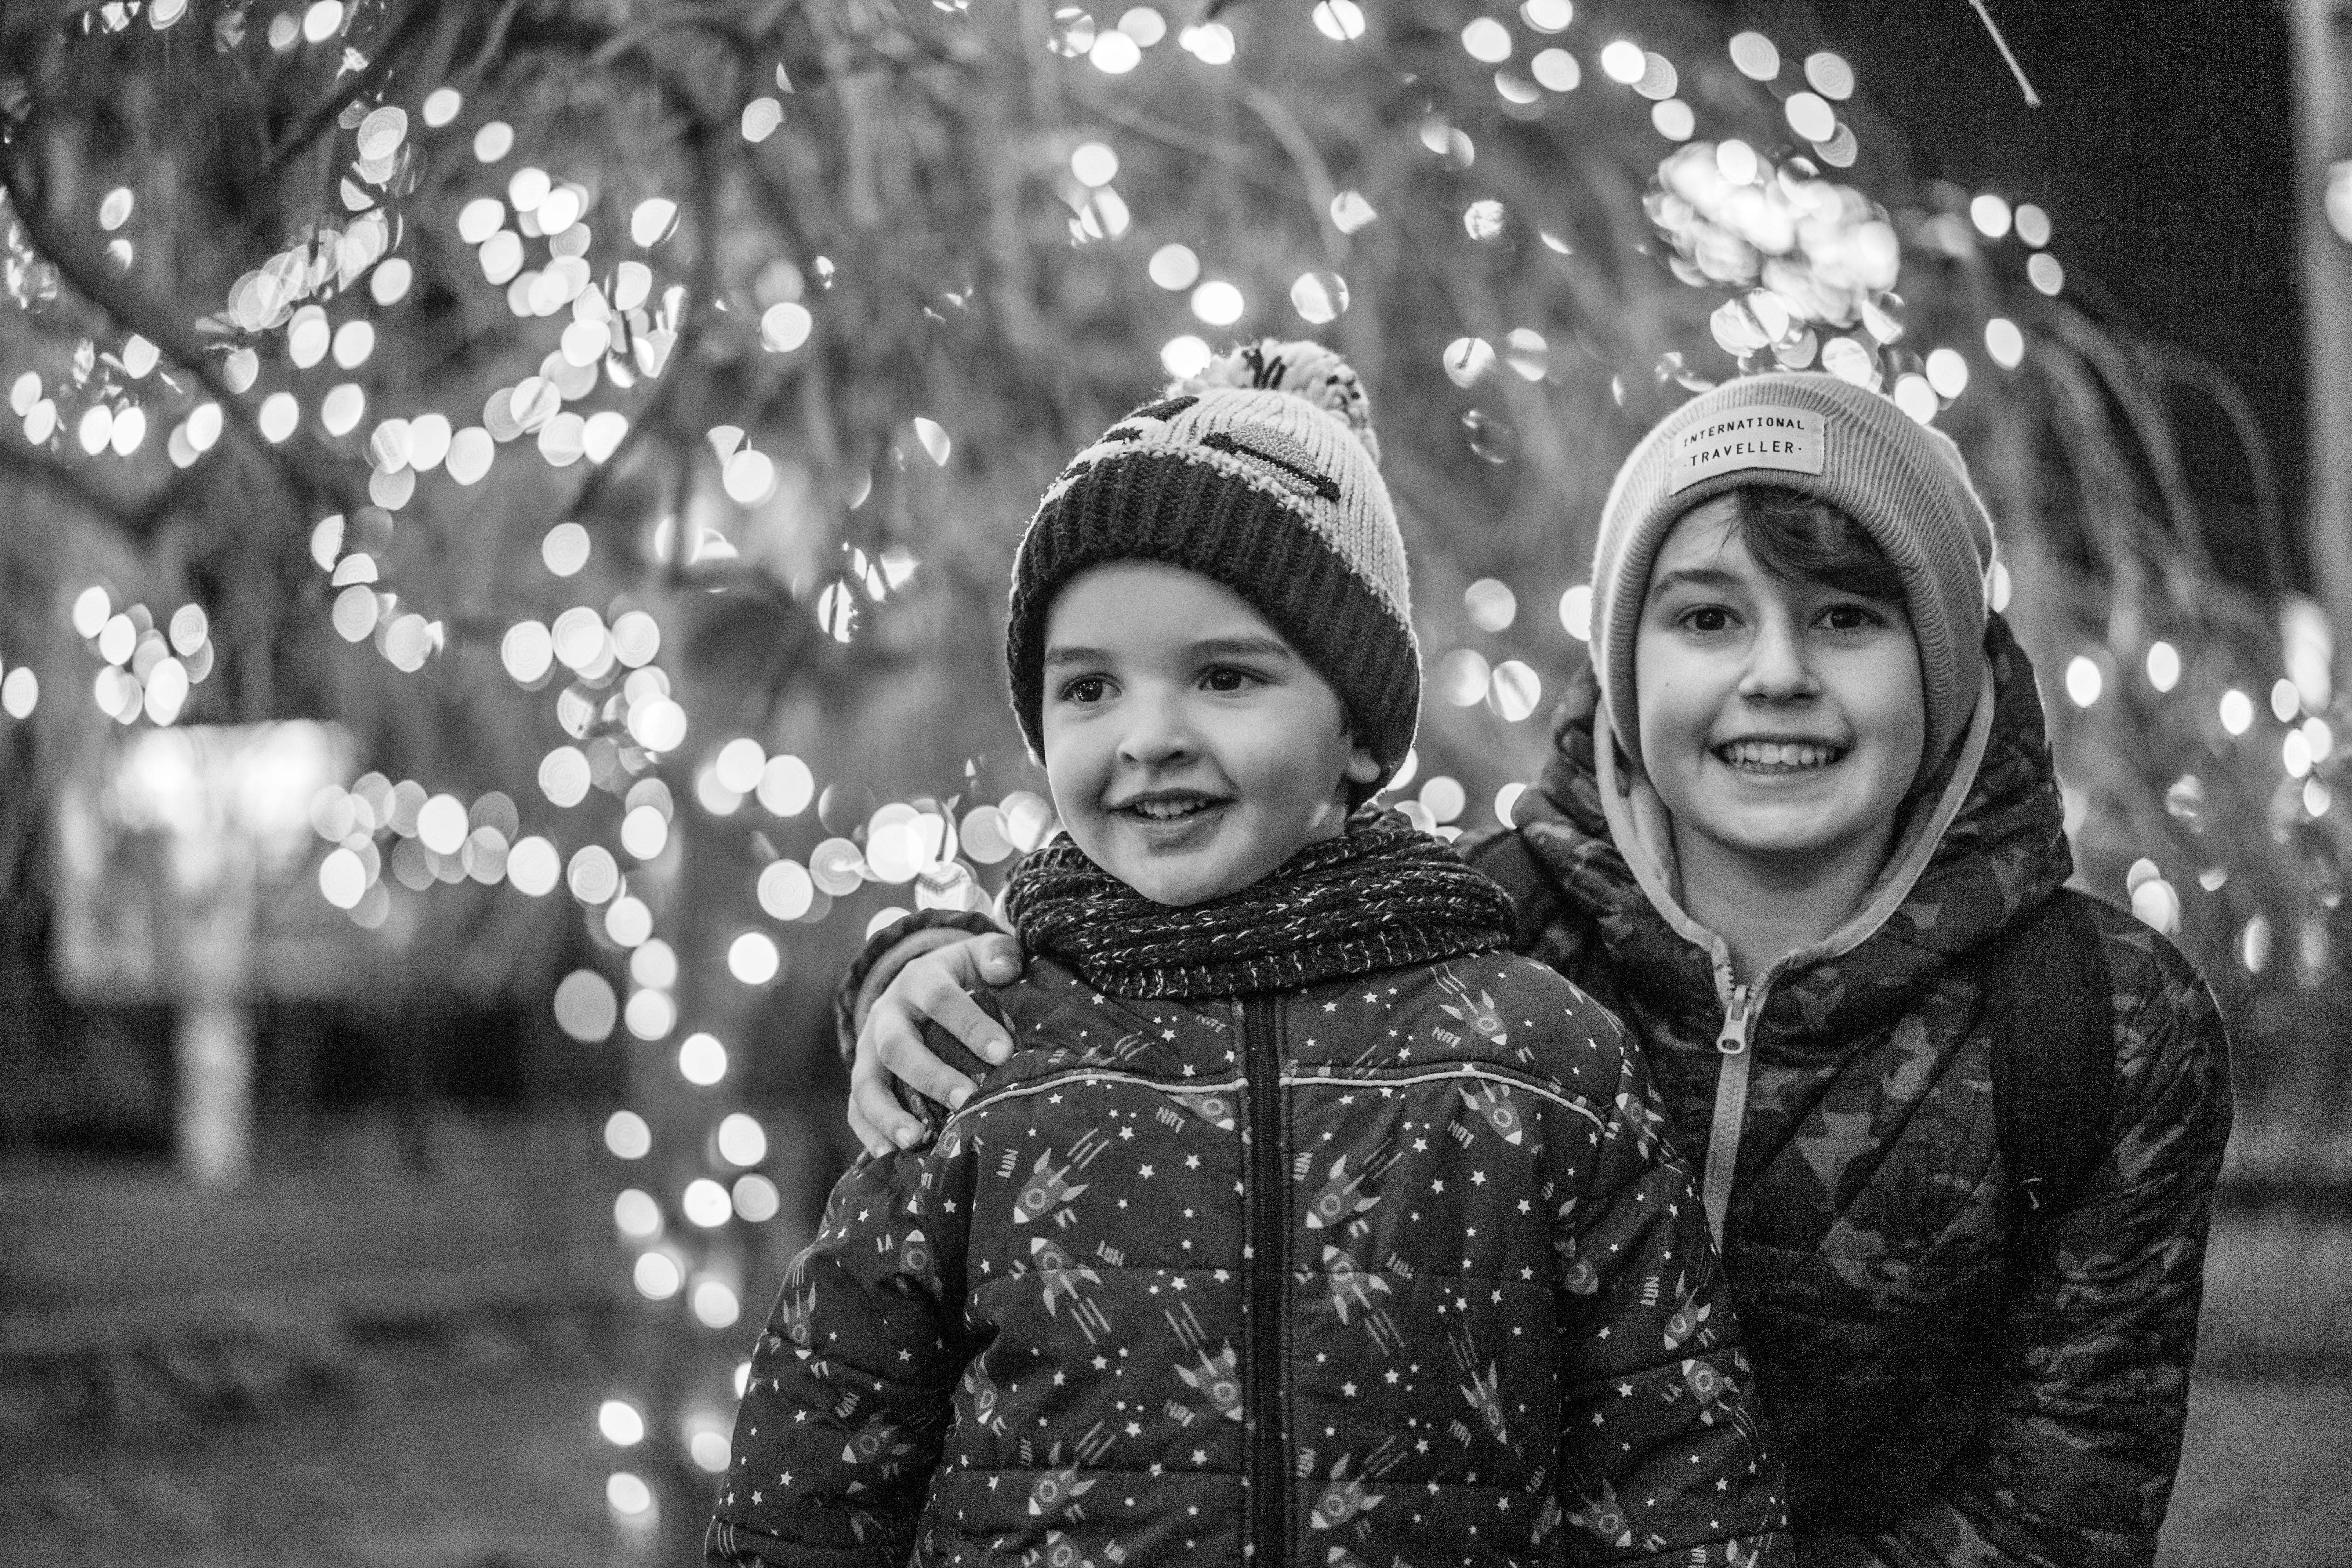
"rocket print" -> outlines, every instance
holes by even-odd
[[[1462,1005],[1442,1004],[1439,1010],[1461,1023],[1469,1034],[1496,1047],[1509,1047],[1508,1031],[1491,995],[1482,988],[1474,1000],[1466,984],[1450,973],[1442,975],[1437,982],[1438,990],[1455,998]],[[1532,1052],[1523,1044],[1514,1053],[1521,1062],[1533,1061]]]
[[[1014,1199],[1014,1217],[1017,1222],[1033,1222],[1054,1211],[1058,1224],[1067,1226],[1076,1217],[1067,1205],[1088,1188],[1085,1183],[1073,1184],[1068,1178],[1074,1171],[1081,1171],[1108,1147],[1109,1140],[1096,1129],[1078,1140],[1072,1149],[1070,1159],[1055,1168],[1051,1150],[1040,1153],[1029,1180],[1024,1183]]]
[[[1498,1363],[1490,1362],[1483,1379],[1475,1368],[1475,1352],[1466,1329],[1448,1338],[1458,1368],[1470,1379],[1466,1386],[1458,1387],[1465,1402],[1478,1414],[1495,1441],[1507,1447],[1509,1441],[1500,1402]]]
[[[1694,1303],[1694,1292],[1685,1275],[1677,1278],[1675,1305],[1666,1320],[1664,1336],[1664,1348],[1670,1351],[1678,1349],[1696,1339],[1696,1348],[1703,1348],[1713,1339],[1712,1331],[1705,1326],[1712,1311],[1712,1302]]]
[[[1229,1094],[1213,1091],[1192,1092],[1178,1090],[1171,1092],[1171,1098],[1212,1128],[1223,1131],[1233,1131],[1236,1125],[1234,1101]]]
[[[1367,1271],[1349,1251],[1328,1244],[1322,1250],[1323,1279],[1336,1315],[1343,1325],[1349,1323],[1351,1310],[1359,1313],[1375,1346],[1384,1356],[1392,1356],[1402,1343],[1402,1336],[1382,1304],[1372,1298],[1393,1294],[1391,1285],[1378,1274]]]
[[[1596,1493],[1580,1493],[1580,1508],[1566,1514],[1568,1522],[1588,1531],[1609,1544],[1622,1547],[1633,1545],[1633,1536],[1627,1513],[1620,1503],[1612,1486],[1602,1480]]]
[[[1310,1522],[1313,1530],[1337,1530],[1355,1521],[1384,1501],[1384,1494],[1368,1493],[1362,1477],[1347,1478],[1348,1458],[1344,1456],[1334,1465],[1329,1480],[1312,1507]]]
[[[1576,1233],[1571,1227],[1572,1217],[1579,1200],[1571,1196],[1561,1204],[1558,1212],[1553,1248],[1560,1283],[1573,1295],[1591,1295],[1600,1289],[1600,1277],[1592,1263],[1578,1252]]]
[[[853,1466],[880,1465],[880,1479],[887,1479],[899,1468],[895,1461],[912,1451],[915,1446],[898,1422],[879,1415],[865,1424],[843,1448],[842,1462]]]
[[[962,1390],[970,1402],[974,1419],[979,1425],[1001,1436],[1006,1434],[1006,1426],[1000,1411],[1000,1394],[987,1370],[983,1360],[975,1359],[967,1367],[961,1380]]]
[[[1660,1110],[1629,1087],[1620,1089],[1613,1103],[1621,1120],[1612,1124],[1609,1136],[1616,1136],[1620,1126],[1631,1129],[1637,1152],[1645,1161],[1656,1155],[1664,1142],[1665,1119]]]
[[[1032,1262],[1045,1287],[1043,1303],[1050,1316],[1056,1313],[1058,1300],[1066,1296],[1072,1304],[1072,1319],[1094,1343],[1109,1330],[1109,1324],[1098,1306],[1080,1294],[1078,1282],[1100,1285],[1100,1276],[1093,1269],[1076,1262],[1047,1237],[1040,1237],[1032,1238]]]
[[[1501,1084],[1488,1083],[1475,1090],[1465,1086],[1458,1091],[1467,1108],[1481,1115],[1505,1142],[1515,1147],[1524,1143],[1525,1129],[1508,1088]]]

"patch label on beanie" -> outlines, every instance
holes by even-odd
[[[1826,416],[1816,410],[1785,405],[1759,405],[1741,408],[1699,425],[1677,437],[1669,461],[1669,493],[1677,493],[1708,478],[1731,471],[1767,469],[1817,475],[1824,472]]]

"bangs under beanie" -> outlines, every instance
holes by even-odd
[[[1390,496],[1381,476],[1366,397],[1352,368],[1321,344],[1266,340],[1234,351],[1115,424],[1055,479],[1024,531],[1013,566],[1005,648],[1014,710],[1030,748],[1042,756],[1043,666],[1046,616],[1058,592],[1085,569],[1118,559],[1160,562],[1199,573],[1246,599],[1330,684],[1346,707],[1356,739],[1381,763],[1383,783],[1412,746],[1422,686],[1403,548]]]
[[[1701,502],[1737,487],[1768,485],[1819,499],[1853,518],[1885,553],[1904,584],[1906,609],[1917,644],[1927,710],[1926,766],[1937,763],[1966,729],[1980,692],[1993,539],[1991,521],[1951,439],[1915,420],[1878,393],[1823,373],[1777,373],[1736,378],[1690,400],[1659,423],[1623,462],[1605,503],[1596,547],[1591,654],[1609,720],[1625,753],[1640,767],[1633,655],[1642,606],[1656,552],[1675,523]]]

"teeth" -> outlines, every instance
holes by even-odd
[[[1744,742],[1723,747],[1720,754],[1734,767],[1759,769],[1799,769],[1828,765],[1837,754],[1832,747],[1813,743]]]
[[[1188,815],[1203,808],[1207,803],[1200,800],[1179,801],[1166,800],[1136,801],[1130,808],[1140,815],[1160,820],[1170,820]]]

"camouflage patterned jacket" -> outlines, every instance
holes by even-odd
[[[1107,998],[1049,961],[984,998],[1020,1046],[925,1147],[856,1164],[835,1189],[819,1237],[794,1261],[756,1351],[708,1552],[714,1564],[1151,1564],[1255,1561],[1330,1568],[1616,1562],[1791,1563],[1776,1462],[1759,1451],[1743,1358],[1685,1166],[1662,1142],[1648,1080],[1614,1020],[1539,964],[1494,952],[1245,998],[1140,1001]]]
[[[2224,1029],[2210,995],[2181,955],[2147,926],[2101,905],[2098,919],[2112,985],[2117,1090],[2109,1153],[2010,1291],[2010,1207],[1990,1091],[1990,1027],[1972,951],[2052,895],[2072,867],[2031,667],[1998,619],[1989,640],[1994,693],[1944,780],[1932,779],[1877,892],[1851,926],[1736,993],[1716,941],[1675,905],[1644,824],[1643,785],[1614,786],[1615,759],[1596,759],[1589,675],[1565,708],[1547,778],[1518,808],[1520,856],[1501,837],[1468,848],[1468,858],[1505,882],[1521,907],[1518,944],[1616,1008],[1638,1033],[1681,1148],[1705,1158],[1721,1059],[1716,1046],[1737,1000],[1752,1017],[1747,1124],[1738,1142],[1724,1255],[1779,1448],[1788,1461],[1801,1556],[1810,1562],[2114,1568],[2151,1562],[2178,1461],[2212,1189],[2231,1118]],[[1906,1443],[1958,1450],[1928,1483],[1894,1499],[1854,1496],[1856,1472]],[[1876,1510],[1867,1552],[1824,1525]]]

